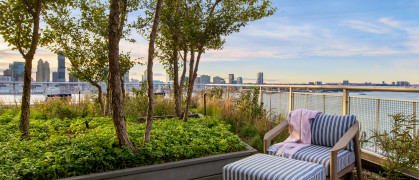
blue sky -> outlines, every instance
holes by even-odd
[[[313,1],[307,0],[284,0],[282,1],[274,1],[274,6],[278,7],[277,13],[270,17],[251,23],[236,34],[229,36],[223,50],[207,52],[202,58],[198,73],[227,78],[230,73],[243,77],[245,82],[255,82],[257,72],[264,72],[265,83],[284,83],[317,81],[330,82],[341,82],[346,79],[352,82],[388,82],[405,80],[419,85],[419,40],[419,1],[385,1],[371,0],[367,1],[357,0],[338,1],[334,0]],[[127,42],[121,42],[121,49],[125,51],[131,50],[133,58],[146,57],[147,49],[147,42],[137,35],[133,35],[138,41],[135,45]],[[12,50],[0,39],[0,70],[6,69],[7,64],[13,60],[23,61],[20,55]],[[36,69],[36,61],[41,58],[50,62],[52,71],[56,70],[57,62],[57,56],[44,49],[38,49],[33,65]],[[165,71],[157,62],[154,69],[156,79],[165,81]],[[137,79],[141,79],[141,73],[145,70],[145,66],[136,66],[130,72],[130,76]]]

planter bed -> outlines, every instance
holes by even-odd
[[[227,164],[257,153],[257,151],[248,145],[247,150],[243,151],[223,154],[204,157],[159,164],[141,167],[131,168],[126,169],[107,172],[88,175],[65,178],[68,180],[72,179],[83,180],[89,180],[108,179],[112,180],[127,179],[145,179],[150,180],[171,179],[175,180],[188,179],[199,179],[203,180],[222,179],[222,167]]]

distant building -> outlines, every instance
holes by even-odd
[[[263,81],[263,72],[258,72],[257,75],[257,82],[256,83],[261,85],[264,84]]]
[[[12,81],[23,81],[24,69],[25,65],[24,62],[13,62],[12,75]]]
[[[0,76],[0,81],[7,82],[8,82],[12,81],[11,76],[6,76],[2,75],[4,76]]]
[[[228,83],[230,84],[234,84],[234,74],[229,74],[229,79]]]
[[[315,83],[313,82],[309,82],[308,85],[315,85]]]
[[[131,82],[132,83],[139,83],[139,80],[137,79],[133,79],[132,77]]]
[[[127,71],[123,77],[124,84],[125,83],[129,83],[130,81],[129,74],[129,70],[128,73]]]
[[[46,60],[44,63],[42,59],[41,58],[38,62],[36,76],[36,82],[49,82],[50,80],[50,69],[49,64]]]
[[[166,83],[172,83],[173,81],[173,76],[169,74],[167,74],[166,77]]]
[[[52,82],[59,82],[58,79],[58,72],[53,72],[52,75]]]
[[[213,84],[225,84],[225,81],[224,79],[218,76],[214,76],[216,77],[213,77]],[[222,83],[223,81],[224,83]]]
[[[52,81],[50,79],[50,67],[48,62],[46,60],[44,63],[44,68],[43,66],[44,72],[44,82],[48,82]]]
[[[64,82],[66,81],[65,74],[65,56],[63,52],[60,52],[58,58],[58,81],[56,82]]]
[[[410,83],[407,81],[397,81],[397,84],[395,85],[400,86],[410,86]]]
[[[71,73],[67,73],[69,74],[69,82],[79,82],[79,80],[77,78],[73,77]]]
[[[342,85],[347,86],[349,85],[349,81],[348,80],[344,80],[342,84]]]
[[[211,82],[211,77],[207,75],[202,75],[200,76],[201,84],[210,84]]]
[[[142,74],[142,82],[147,81],[147,70],[145,70]]]
[[[237,77],[236,85],[237,84],[243,84],[243,78],[241,77]]]
[[[317,81],[316,80],[315,85],[323,85],[322,81]]]
[[[202,84],[201,83],[201,78],[200,77],[196,77],[195,80],[194,85]]]

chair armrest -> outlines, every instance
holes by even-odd
[[[345,148],[347,148],[346,147],[354,137],[358,134],[359,130],[359,123],[356,119],[355,122],[348,130],[333,147],[330,151],[331,152],[336,152],[336,153]]]
[[[288,127],[288,121],[285,120],[265,134],[264,139],[264,153],[267,153],[267,149],[271,144],[272,139],[279,135],[282,132]]]

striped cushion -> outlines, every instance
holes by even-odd
[[[316,145],[311,145],[311,146],[304,148],[300,150],[295,154],[294,154],[292,158],[298,160],[316,163],[323,165],[326,169],[326,173],[328,177],[329,176],[330,164],[330,153],[331,147],[320,146]],[[355,156],[354,152],[346,150],[342,150],[338,152],[337,159],[337,172],[339,172],[348,166],[355,162]]]
[[[355,122],[357,116],[351,115],[336,115],[318,114],[311,124],[311,132],[312,136],[311,143],[317,145],[333,147],[338,141]],[[346,148],[348,150],[353,151],[353,142],[351,141]]]
[[[251,180],[255,179],[268,180],[284,180],[288,179],[305,180],[325,180],[326,176],[326,170],[324,166],[318,164],[307,162],[301,161],[269,155],[263,154],[256,154],[251,156],[227,165],[223,167],[223,180]]]

